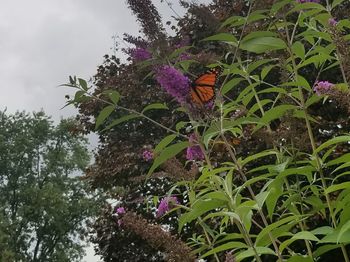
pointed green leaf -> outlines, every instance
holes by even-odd
[[[174,140],[177,136],[178,135],[172,134],[168,136],[167,136],[161,140],[155,148],[154,151],[155,153],[159,153],[160,152]]]
[[[147,111],[157,109],[167,110],[169,109],[165,104],[159,103],[153,103],[155,104],[151,104],[145,107],[142,111],[142,113],[145,113]]]
[[[274,50],[285,49],[286,45],[284,41],[276,37],[258,37],[260,38],[256,38],[245,40],[243,40],[240,46],[241,49],[251,52],[258,53],[258,54]]]
[[[127,115],[122,117],[118,119],[113,120],[112,123],[107,126],[103,131],[107,130],[122,123],[126,122],[133,119],[141,117],[142,116],[140,116],[136,114],[129,114],[131,115]]]
[[[115,109],[115,106],[111,105],[110,105],[106,107],[101,111],[96,120],[96,124],[95,129],[97,129],[109,116]]]

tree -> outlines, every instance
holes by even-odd
[[[11,115],[1,112],[0,117],[0,255],[0,261],[80,261],[84,253],[82,241],[86,235],[86,224],[91,216],[93,216],[97,205],[92,194],[88,192],[86,186],[77,174],[83,171],[90,159],[87,148],[87,140],[82,136],[74,133],[76,123],[71,119],[62,120],[57,126],[42,112],[30,114],[24,112]]]

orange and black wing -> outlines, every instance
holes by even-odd
[[[215,89],[218,77],[220,73],[220,69],[216,68],[209,71],[199,76],[193,83],[191,87],[191,96],[192,102],[196,104],[201,105],[205,104],[211,101],[215,96]]]

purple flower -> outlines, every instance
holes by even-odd
[[[321,95],[325,94],[331,90],[334,86],[335,85],[327,81],[317,81],[314,85],[313,89],[316,93],[316,94],[320,96]]]
[[[152,160],[154,156],[153,154],[154,153],[148,150],[144,150],[142,155],[144,160],[148,162]]]
[[[157,81],[161,86],[163,88],[180,103],[184,103],[187,99],[190,89],[190,82],[189,78],[184,75],[179,71],[173,67],[165,65],[161,67],[156,70],[156,79]]]
[[[150,52],[147,49],[139,47],[135,47],[137,48],[130,49],[130,55],[134,61],[139,62],[141,62],[151,58],[152,56]]]
[[[298,3],[320,3],[320,0],[297,0]]]
[[[329,25],[334,27],[335,26],[336,26],[338,22],[337,21],[336,19],[332,17],[333,18],[329,18],[328,23]]]
[[[119,219],[117,220],[118,226],[122,226],[123,223],[121,219]]]
[[[126,212],[125,208],[124,207],[120,207],[116,209],[116,213],[119,214],[125,214]]]
[[[194,133],[190,135],[189,140],[190,144],[193,144],[187,148],[186,155],[186,159],[189,160],[202,160],[204,159],[204,155],[199,145],[193,145],[194,142],[195,144],[196,138],[196,137]]]
[[[188,147],[186,153],[186,159],[189,160],[203,160],[204,158],[203,152],[199,146],[190,146],[192,147]]]
[[[157,211],[156,217],[160,217],[162,216],[175,206],[177,204],[179,204],[178,199],[176,197],[170,196],[172,197],[165,197],[161,200],[159,205]]]

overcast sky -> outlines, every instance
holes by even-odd
[[[74,116],[75,110],[71,107],[60,110],[65,102],[64,95],[73,93],[69,88],[57,86],[67,82],[69,75],[75,75],[87,79],[94,75],[98,66],[103,60],[103,54],[112,53],[113,42],[112,36],[121,36],[125,32],[134,35],[138,35],[138,27],[134,17],[127,8],[124,0],[4,0],[0,0],[1,5],[0,16],[0,110],[7,109],[11,114],[17,110],[38,111],[42,109],[56,121],[63,117]],[[159,0],[154,0],[164,18],[168,19],[173,13],[167,5]],[[94,255],[91,247],[85,261],[91,262],[99,261]],[[184,13],[175,0],[167,0],[174,3],[174,8],[179,14]],[[200,0],[197,2],[207,2],[210,0]]]

